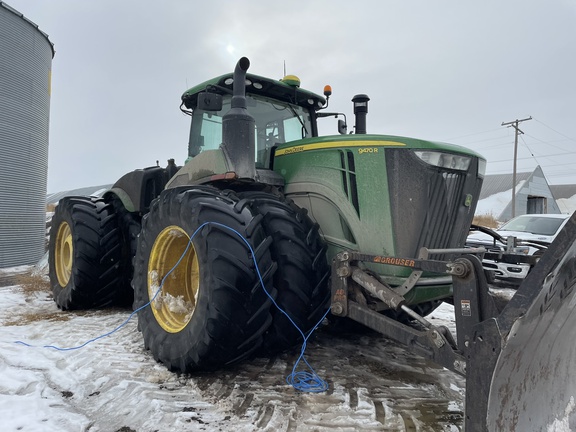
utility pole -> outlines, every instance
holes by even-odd
[[[513,127],[515,130],[514,158],[513,165],[512,195],[512,218],[515,217],[516,206],[515,199],[516,188],[517,166],[517,156],[518,136],[524,132],[519,129],[519,123],[530,120],[533,120],[531,116],[522,120],[517,119],[513,121],[509,122],[502,122],[501,126]]]

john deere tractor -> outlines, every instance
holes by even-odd
[[[489,417],[491,377],[499,370],[495,365],[506,344],[499,327],[490,324],[488,333],[479,332],[480,326],[495,322],[502,309],[488,292],[477,250],[463,249],[480,191],[486,164],[480,155],[458,146],[403,137],[367,134],[368,95],[354,96],[355,127],[348,133],[344,114],[326,111],[331,91],[327,86],[323,96],[302,89],[294,75],[278,80],[247,74],[249,59],[241,58],[234,71],[191,88],[182,95],[181,110],[191,117],[188,157],[183,167],[170,160],[166,168],[156,166],[127,173],[100,197],[68,197],[61,200],[55,212],[50,243],[50,278],[56,304],[62,309],[98,308],[134,302],[146,348],[172,371],[187,372],[216,369],[254,355],[289,349],[300,343],[331,306],[331,317],[349,318],[388,335],[438,363],[465,376],[482,394],[467,399],[477,413],[467,417],[467,425],[484,431]],[[455,303],[458,341],[447,330],[431,325],[424,317],[444,300]],[[319,137],[317,122],[323,117],[340,117],[337,135]]]

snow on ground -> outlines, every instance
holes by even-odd
[[[576,209],[576,195],[573,196],[569,198],[567,198],[557,199],[556,201],[562,213],[571,214],[573,214]]]
[[[60,312],[47,292],[30,290],[11,281],[7,286],[0,285],[0,413],[3,431],[47,432],[88,431],[92,432],[205,431],[376,431],[460,431],[463,423],[464,378],[412,354],[375,333],[320,331],[307,350],[307,359],[321,377],[329,382],[329,391],[317,394],[298,392],[284,381],[291,371],[299,353],[284,354],[273,358],[258,358],[213,374],[179,375],[169,372],[145,351],[135,318],[116,333],[76,350],[60,351],[42,346],[75,347],[122,324],[131,313],[125,310],[79,312]],[[443,305],[429,317],[434,324],[453,324],[453,311],[450,305]],[[30,348],[16,341],[35,345]]]
[[[142,343],[134,321],[130,321],[119,333],[78,350],[63,352],[41,346],[54,344],[63,347],[77,346],[121,324],[129,314],[125,311],[74,313],[65,313],[58,311],[49,295],[42,293],[27,298],[16,285],[0,288],[3,303],[0,312],[2,324],[0,343],[0,416],[3,420],[2,430],[7,431],[108,431],[127,430],[146,431],[179,429],[192,431],[191,422],[217,424],[227,415],[212,404],[203,401],[195,386],[182,385],[182,380],[154,361],[142,348]],[[36,347],[29,347],[15,342],[23,341]]]
[[[512,189],[507,190],[490,196],[484,199],[478,201],[475,213],[475,215],[490,215],[496,218],[501,214],[509,203],[511,199]],[[520,181],[516,187],[516,193],[524,186],[525,180]]]

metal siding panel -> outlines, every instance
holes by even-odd
[[[553,194],[556,199],[560,199],[565,198],[563,199],[571,198],[576,195],[576,185],[550,185],[551,190]]]
[[[0,105],[0,268],[36,263],[44,254],[46,229],[46,180],[48,157],[49,108],[49,79],[53,50],[46,36],[32,24],[14,11],[2,6],[0,10]]]
[[[548,209],[548,213],[551,214],[557,214],[562,213],[562,212],[559,206],[554,198],[552,198],[547,201]]]
[[[527,187],[523,187],[520,192],[518,192],[515,199],[516,203],[516,216],[527,213],[529,188]]]
[[[481,200],[498,193],[512,189],[512,174],[500,174],[496,175],[485,175],[484,181],[479,199]],[[517,173],[517,183],[523,180],[527,180],[531,176],[532,172],[525,172],[523,173]]]
[[[529,195],[542,196],[551,197],[551,193],[548,185],[545,178],[534,176],[529,184]]]

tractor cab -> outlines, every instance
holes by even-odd
[[[288,76],[279,81],[247,73],[245,102],[247,111],[254,118],[254,132],[255,164],[256,168],[271,169],[273,152],[278,145],[288,142],[317,136],[316,111],[324,107],[326,102],[326,98],[299,88],[300,82],[296,76]],[[223,119],[232,107],[234,75],[226,74],[197,86],[183,93],[181,110],[192,117],[189,140],[187,162],[206,150],[217,150],[223,142]]]

